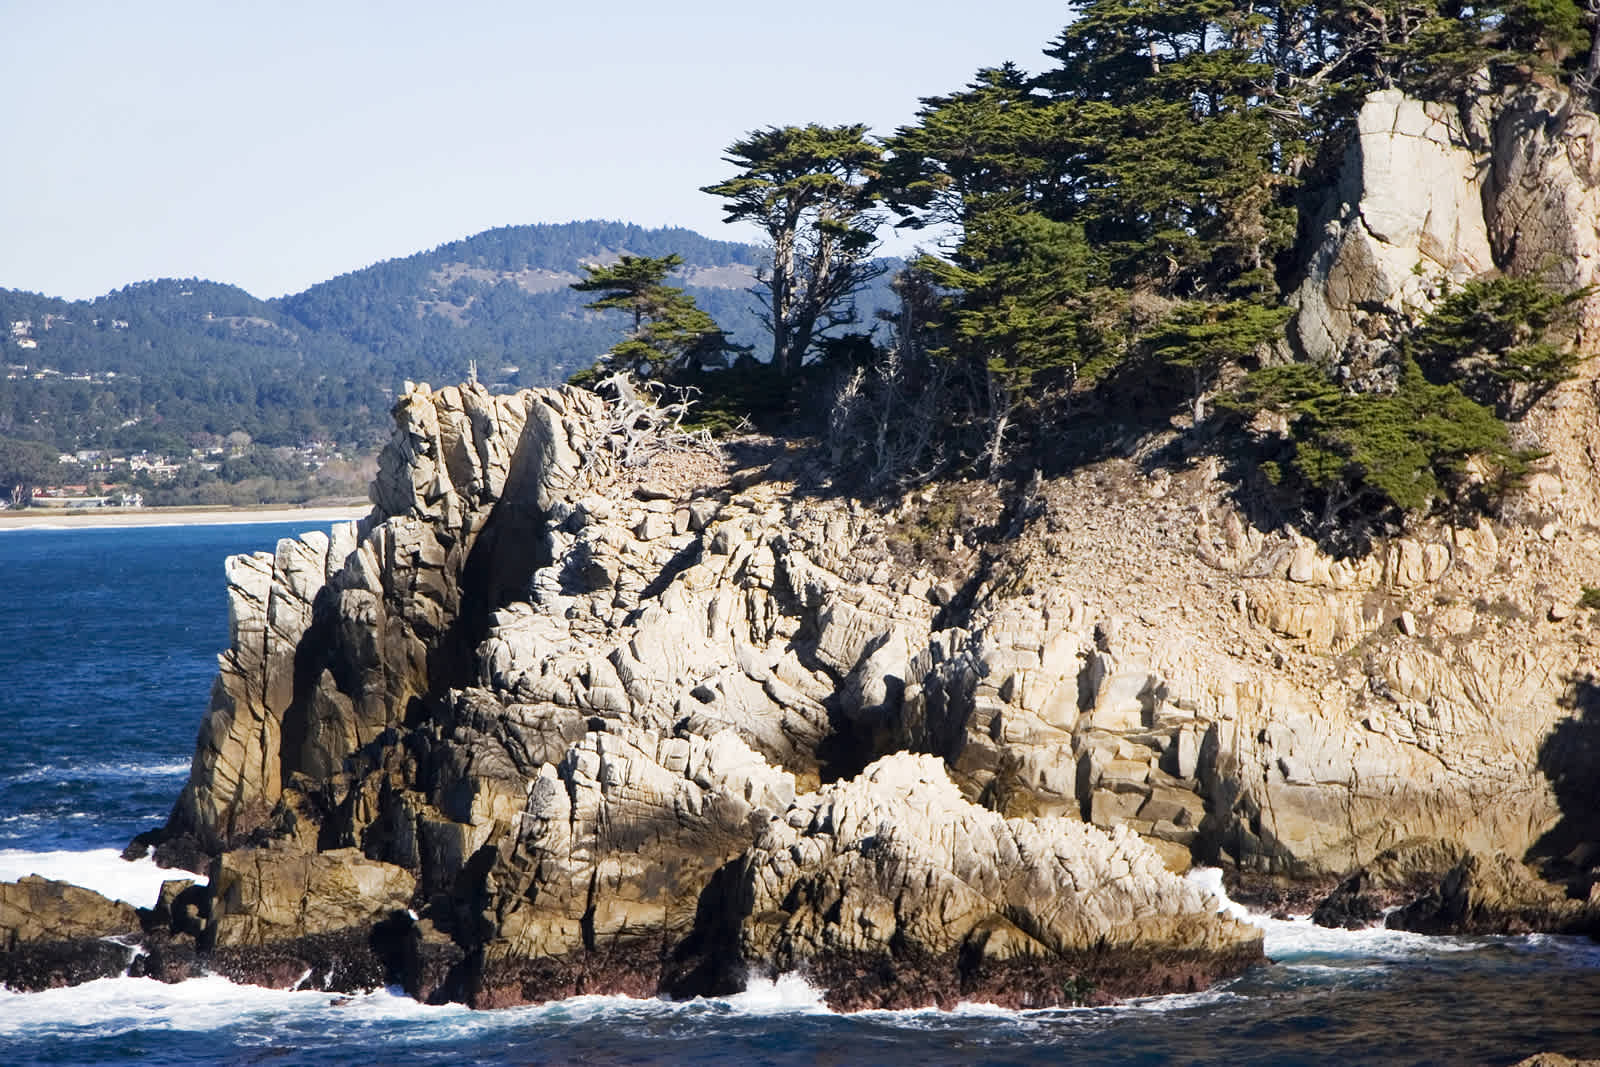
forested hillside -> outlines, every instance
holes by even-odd
[[[59,451],[104,448],[186,452],[196,435],[249,434],[258,444],[288,446],[319,440],[370,447],[386,433],[388,404],[402,380],[459,381],[475,360],[482,381],[504,387],[552,384],[589,365],[617,339],[620,322],[584,308],[585,298],[568,287],[583,277],[582,264],[612,262],[621,255],[681,255],[685,265],[675,278],[738,341],[754,345],[763,331],[750,293],[762,251],[754,246],[708,239],[691,231],[595,221],[504,227],[341,276],[291,296],[265,302],[233,286],[191,279],[138,282],[91,301],[71,301],[0,289],[0,347],[8,370],[0,386],[0,438],[32,439]]]
[[[761,329],[749,293],[762,252],[754,246],[708,239],[685,229],[648,230],[619,222],[577,222],[565,224],[499,228],[402,259],[392,260],[330,280],[273,303],[310,330],[338,336],[371,354],[375,370],[388,381],[409,377],[437,381],[460,381],[474,358],[485,382],[520,386],[551,384],[588,365],[616,339],[619,323],[583,310],[584,299],[568,287],[583,277],[581,263],[609,262],[624,254],[642,256],[680,255],[686,264],[678,280],[732,335],[752,343]]]

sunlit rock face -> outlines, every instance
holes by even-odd
[[[1600,587],[1600,447],[1590,373],[1547,396],[1519,430],[1550,455],[1493,522],[1421,525],[1358,556],[1333,557],[1296,532],[1254,528],[1210,459],[1168,469],[1114,459],[1040,485],[1026,518],[979,534],[941,526],[929,499],[985,490],[955,482],[895,501],[860,501],[833,490],[807,454],[753,438],[721,458],[691,449],[640,450],[639,426],[613,404],[572,388],[493,396],[477,385],[402,393],[366,520],[228,561],[230,635],[189,778],[157,850],[211,876],[141,918],[154,972],[177,978],[203,965],[265,983],[399,981],[416,997],[495,1007],[581,993],[724,993],[781,970],[810,974],[837,1007],[951,1005],[967,998],[1026,1007],[1197,988],[1260,959],[1260,941],[1177,876],[1197,861],[1292,892],[1360,872],[1327,911],[1329,921],[1360,922],[1421,891],[1407,922],[1428,930],[1530,915],[1581,930],[1591,905],[1558,906],[1523,861],[1563,864],[1576,885],[1597,873],[1594,607],[1585,591]],[[1385,91],[1365,105],[1296,304],[1298,347],[1358,375],[1399,322],[1428,308],[1449,282],[1558,256],[1568,283],[1587,284],[1597,254],[1593,120],[1532,91],[1460,115]]]

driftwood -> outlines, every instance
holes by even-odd
[[[662,400],[666,388],[657,383],[641,382],[626,372],[617,372],[599,382],[602,394],[611,396],[608,403],[609,431],[606,439],[616,465],[625,468],[637,468],[664,454],[700,454],[722,461],[722,451],[708,429],[686,430],[681,426],[692,405],[688,389],[678,389],[678,399]]]

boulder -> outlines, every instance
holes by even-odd
[[[210,876],[212,900],[206,939],[211,946],[254,947],[316,935],[366,928],[394,911],[408,908],[417,883],[414,875],[400,867],[367,859],[356,848],[310,852],[279,846],[228,851],[214,862]]]
[[[1600,893],[1591,893],[1588,899],[1571,899],[1562,888],[1545,882],[1523,864],[1501,852],[1488,856],[1472,853],[1462,858],[1431,890],[1387,917],[1388,928],[1433,934],[1478,935],[1544,932],[1593,935],[1600,932]]]
[[[139,916],[132,906],[67,883],[29,874],[15,882],[0,883],[0,985],[24,992],[75,984],[125,973],[134,954],[134,940],[140,932]]]
[[[1121,828],[1108,834],[1071,819],[1010,820],[966,801],[936,757],[901,754],[880,759],[857,778],[800,798],[782,818],[770,820],[739,867],[739,953],[746,965],[772,973],[797,969],[814,977],[836,1009],[949,1006],[968,999],[1014,1007],[1042,1007],[1199,988],[1261,959],[1260,931],[1217,914],[1197,888],[1168,871],[1152,848]]]

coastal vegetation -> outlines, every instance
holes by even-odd
[[[0,435],[68,453],[90,447],[187,455],[201,436],[244,432],[265,450],[325,442],[370,449],[402,380],[479,378],[496,390],[573,379],[594,384],[618,369],[685,393],[707,427],[755,425],[822,437],[842,484],[879,493],[956,471],[1015,482],[1115,452],[1120,441],[1178,431],[1186,448],[1218,452],[1270,516],[1316,531],[1395,528],[1437,509],[1488,509],[1534,458],[1510,428],[1574,369],[1573,308],[1586,293],[1534,275],[1471,277],[1426,305],[1379,323],[1357,367],[1342,354],[1310,356],[1295,344],[1292,298],[1364,98],[1386,87],[1457,108],[1516,85],[1566,85],[1586,100],[1594,79],[1594,15],[1573,0],[1529,0],[1481,5],[1192,2],[1163,5],[1089,2],[1046,48],[1037,74],[1009,61],[980,69],[966,86],[924,99],[913,123],[880,137],[859,124],[769,126],[732,140],[722,161],[732,170],[706,186],[731,223],[754,224],[765,248],[607,222],[501,228],[264,302],[230,286],[191,280],[141,283],[86,303],[0,291],[9,372],[0,387]],[[889,226],[927,239],[907,264],[875,257]]]
[[[825,435],[843,480],[875,490],[907,487],[950,469],[1015,480],[1106,454],[1116,441],[1176,428],[1187,446],[1221,453],[1283,518],[1319,533],[1393,528],[1440,508],[1484,510],[1537,454],[1514,446],[1510,426],[1575,369],[1573,306],[1588,294],[1533,275],[1472,277],[1427,305],[1382,321],[1354,374],[1344,353],[1316,359],[1298,349],[1287,327],[1318,219],[1368,93],[1389,88],[1456,107],[1509,87],[1565,82],[1582,95],[1590,90],[1595,16],[1570,0],[1485,4],[1139,3],[1088,2],[1044,52],[1051,65],[1032,75],[1011,62],[983,69],[962,89],[924,99],[915,122],[878,139],[859,126],[771,126],[733,142],[725,158],[737,173],[703,190],[725,200],[728,221],[756,221],[771,242],[762,275],[770,386],[744,414],[786,417]],[[929,235],[928,247],[893,280],[898,307],[865,324],[852,313],[851,297],[872,274],[871,251],[891,216],[900,228]],[[718,384],[698,371],[663,375],[720,403]]]

